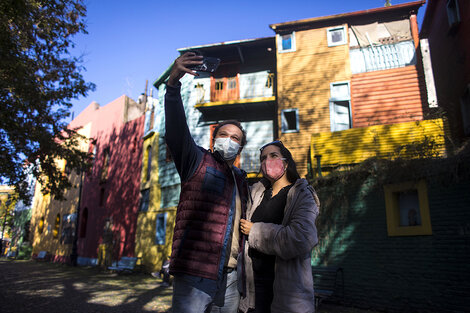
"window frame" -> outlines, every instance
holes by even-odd
[[[148,212],[150,205],[150,188],[146,188],[146,189],[141,190],[141,193],[139,207],[139,212]]]
[[[281,35],[282,34],[278,34],[277,36],[278,46],[278,52],[280,53],[295,52],[296,50],[296,46],[295,31],[293,31],[293,32]],[[282,37],[287,35],[290,35],[291,37],[291,48],[289,49],[283,49],[282,42]]]
[[[388,236],[409,236],[432,235],[432,230],[429,207],[429,202],[427,188],[427,184],[425,180],[418,181],[410,181],[401,183],[384,185],[384,189],[386,213],[387,228]],[[410,190],[417,190],[419,202],[419,206],[421,221],[421,225],[411,226],[400,226],[400,219],[397,195],[396,193],[408,191]]]
[[[459,1],[457,0],[447,0],[446,3],[446,11],[449,27],[451,29],[453,29],[461,23],[461,19],[459,7]],[[454,18],[456,19],[451,21],[450,17]]]
[[[146,151],[145,155],[146,159],[146,166],[145,171],[146,169],[145,176],[145,182],[149,182],[151,180],[152,162],[153,153],[152,149],[152,145],[151,144],[146,147]]]
[[[461,109],[461,116],[463,124],[463,130],[464,136],[470,136],[470,83],[469,83],[460,99]]]
[[[163,212],[165,213],[160,213],[156,215],[155,226],[155,244],[158,245],[165,245],[166,243],[167,214],[167,212]],[[161,218],[163,218],[163,229],[164,227],[163,237],[160,237],[161,233],[160,231],[159,233],[160,228],[159,227]]]
[[[348,40],[347,37],[346,26],[344,25],[340,26],[327,28],[327,37],[328,47],[332,47],[336,46],[343,45],[347,44]],[[335,30],[342,30],[343,34],[343,40],[340,42],[334,42],[332,41],[332,37],[331,35],[333,31],[337,31]]]
[[[299,119],[298,108],[292,108],[288,109],[285,109],[281,110],[281,132],[284,133],[295,133],[300,131],[299,128]],[[295,129],[285,129],[284,125],[286,125],[288,124],[284,114],[288,112],[295,112],[296,124],[296,125]]]
[[[335,122],[333,113],[335,112],[334,107],[335,103],[340,102],[348,102],[349,118],[349,129],[353,128],[352,114],[351,99],[351,90],[350,81],[336,81],[338,82],[334,82],[330,83],[330,96],[329,100],[330,118],[330,124],[331,132],[341,131],[344,129],[336,129],[335,125],[338,125]],[[333,93],[332,91],[334,87],[340,85],[347,85],[348,89],[348,96],[346,97],[336,97]]]

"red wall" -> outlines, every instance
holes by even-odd
[[[454,136],[459,137],[463,135],[460,107],[460,98],[463,94],[467,85],[470,81],[470,1],[466,0],[458,0],[459,5],[461,21],[460,25],[454,30],[449,29],[446,6],[447,0],[429,0],[425,18],[423,22],[423,36],[428,38],[429,42],[434,77],[439,106],[445,108],[448,114],[452,131]]]

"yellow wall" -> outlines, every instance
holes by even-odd
[[[340,81],[350,81],[351,77],[349,58],[349,44],[332,47],[328,47],[327,36],[327,28],[319,28],[300,31],[295,31],[296,52],[277,53],[278,93],[278,111],[279,125],[281,125],[281,110],[291,108],[297,108],[299,112],[299,133],[283,133],[279,130],[280,139],[290,149],[297,164],[300,175],[305,177],[307,169],[308,154],[311,134],[316,133],[330,131],[329,99],[330,95],[330,83]],[[346,35],[348,31],[346,24]]]
[[[355,128],[337,132],[332,132],[319,133],[311,135],[311,159],[315,169],[316,165],[315,155],[321,155],[321,161],[322,167],[333,167],[342,165],[359,163],[371,157],[389,158],[404,157],[417,157],[420,153],[425,154],[420,156],[443,156],[445,153],[445,142],[446,124],[443,119],[436,119],[432,120],[427,120],[385,125],[379,125],[361,128]],[[398,149],[408,145],[419,149]],[[429,143],[421,146],[424,150],[420,148],[420,143]]]
[[[141,191],[150,188],[149,207],[147,212],[139,212],[136,235],[136,248],[135,252],[137,257],[141,258],[146,271],[151,272],[159,271],[164,261],[170,254],[174,223],[176,214],[176,208],[171,208],[161,209],[160,205],[161,201],[161,189],[158,177],[159,170],[158,165],[158,154],[159,134],[155,133],[145,139],[143,150]],[[156,229],[156,218],[158,214],[167,212],[166,240],[164,245],[158,245],[155,243]],[[152,159],[150,180],[147,181],[148,154],[147,149],[151,145],[152,149]]]
[[[72,187],[64,192],[65,201],[58,201],[51,198],[50,194],[43,195],[41,191],[42,186],[38,183],[36,184],[32,208],[31,230],[33,254],[37,254],[41,251],[46,251],[53,256],[65,257],[70,255],[73,244],[64,244],[60,243],[61,234],[64,221],[64,216],[76,212],[78,206],[78,202],[80,182],[80,176],[75,171],[71,171],[68,176],[72,185]],[[79,130],[78,133],[90,139],[91,129],[91,122]],[[89,143],[87,139],[80,142],[80,150],[84,151],[88,151]],[[57,236],[53,236],[58,213],[60,216],[60,223]],[[60,169],[64,172],[66,163],[64,160],[58,160],[57,163]],[[44,219],[43,232],[39,233],[39,226],[41,219]]]

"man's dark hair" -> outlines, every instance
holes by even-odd
[[[241,123],[236,120],[227,120],[218,124],[213,131],[212,137],[213,139],[214,140],[220,128],[225,125],[230,124],[237,126],[241,131],[243,136],[241,140],[241,145],[242,147],[246,145],[247,140],[246,139],[246,132],[242,126]]]

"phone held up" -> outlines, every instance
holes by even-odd
[[[208,57],[204,56],[202,62],[203,60],[203,63],[198,65],[192,66],[190,68],[196,71],[199,71],[213,73],[215,72],[219,65],[221,60],[218,58],[212,57]],[[193,52],[200,56],[201,54],[197,52]]]

